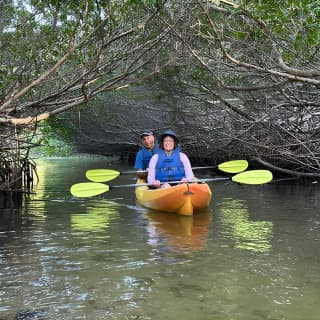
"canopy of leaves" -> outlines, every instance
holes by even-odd
[[[131,87],[133,93],[136,84],[152,80],[148,85],[162,88],[154,91],[158,97],[164,99],[166,105],[172,104],[165,112],[159,108],[159,115],[163,122],[158,127],[176,127],[190,139],[190,150],[194,149],[193,136],[201,137],[197,150],[208,150],[207,145],[212,146],[205,156],[210,156],[218,150],[229,153],[233,148],[248,155],[283,161],[312,170],[320,168],[317,158],[320,149],[317,135],[320,127],[318,89],[320,85],[319,41],[320,7],[319,1],[303,0],[298,1],[202,0],[174,1],[138,0],[102,1],[97,0],[77,1],[6,1],[0,4],[3,14],[0,23],[0,59],[0,117],[1,131],[16,126],[25,130],[31,125],[81,105],[88,109],[85,115],[90,116],[90,101],[99,96],[108,97],[107,93]],[[136,126],[136,118],[129,113],[123,112],[122,121]],[[100,108],[105,108],[106,113],[110,112],[110,105],[101,102]],[[134,115],[145,115],[143,108]]]

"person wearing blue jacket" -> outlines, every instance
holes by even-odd
[[[143,171],[147,170],[151,158],[159,149],[155,142],[155,138],[153,132],[149,130],[145,130],[141,133],[140,137],[142,145],[141,149],[138,152],[136,156],[134,167],[136,169],[139,171]]]

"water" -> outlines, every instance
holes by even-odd
[[[42,319],[129,319],[150,320],[175,319],[258,320],[262,319],[283,320],[320,320],[320,188],[317,184],[301,185],[291,182],[254,186],[239,185],[228,181],[212,183],[213,200],[208,211],[191,218],[149,211],[136,204],[133,188],[117,188],[97,197],[82,199],[71,197],[69,187],[74,183],[86,181],[84,174],[86,170],[96,168],[112,168],[129,169],[101,158],[75,157],[64,159],[49,159],[39,161],[40,182],[35,195],[25,202],[22,209],[12,213],[2,209],[0,235],[0,319],[15,319],[17,314],[41,315]],[[134,183],[134,177],[122,174],[112,184]]]

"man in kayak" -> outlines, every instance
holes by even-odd
[[[148,176],[148,183],[152,185],[152,187],[157,188],[166,188],[171,186],[170,184],[165,182],[175,181],[188,182],[194,180],[194,176],[189,159],[185,153],[180,152],[179,141],[175,133],[171,130],[166,130],[159,138],[159,149],[156,154],[153,155],[149,163]]]
[[[143,146],[142,147],[138,152],[136,156],[134,167],[136,169],[139,171],[144,171],[148,168],[150,159],[159,149],[157,145],[155,143],[155,138],[153,132],[149,130],[144,130],[141,134],[140,136],[141,142]]]

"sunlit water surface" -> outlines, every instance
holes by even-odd
[[[40,181],[33,196],[24,202],[22,209],[10,211],[2,209],[0,235],[0,319],[15,319],[17,315],[39,316],[35,319],[129,319],[154,320],[173,319],[260,320],[264,319],[281,320],[320,320],[320,186],[316,184],[300,185],[293,182],[273,183],[261,186],[238,185],[229,181],[211,183],[213,198],[210,209],[192,218],[148,211],[135,203],[134,188],[117,188],[96,197],[83,199],[72,197],[68,190],[72,184],[86,181],[85,171],[94,168],[106,168],[129,169],[104,158],[75,157],[64,159],[49,159],[38,161],[38,170]],[[120,175],[112,184],[134,183],[134,176]]]

